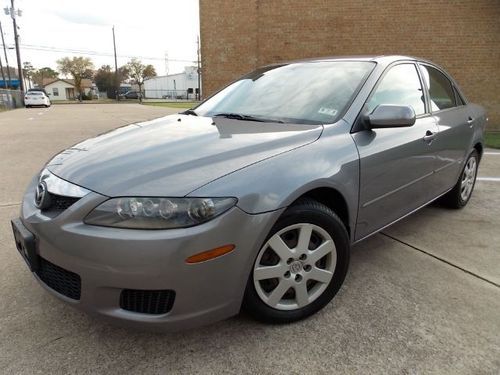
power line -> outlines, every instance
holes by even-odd
[[[25,44],[21,44],[22,48],[30,50],[35,50],[49,52],[61,52],[79,54],[92,56],[109,57],[113,57],[115,54],[109,53],[90,50],[57,47],[40,45]],[[144,60],[148,60],[165,61],[165,57],[161,57],[124,55],[117,55],[117,57],[130,59],[136,57]],[[196,60],[180,59],[174,59],[170,58],[167,60],[175,62],[196,63]]]

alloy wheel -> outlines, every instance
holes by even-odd
[[[461,198],[464,202],[468,200],[473,188],[476,176],[477,170],[477,162],[475,157],[471,156],[468,160],[464,169],[462,176],[460,190],[460,194]]]
[[[335,244],[330,234],[322,228],[316,225],[308,223],[300,223],[288,226],[274,234],[266,243],[259,252],[254,266],[253,277],[255,289],[261,300],[269,306],[279,310],[293,310],[302,308],[308,305],[318,298],[326,289],[332,279],[336,266],[337,256]]]

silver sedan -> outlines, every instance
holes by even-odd
[[[50,293],[77,308],[132,325],[176,329],[198,326],[236,315],[242,308],[262,322],[284,323],[306,318],[328,304],[342,285],[348,269],[350,246],[439,198],[445,204],[458,209],[466,205],[471,197],[483,148],[483,131],[487,120],[483,108],[468,101],[456,82],[441,68],[431,62],[404,56],[328,58],[279,64],[259,68],[229,85],[196,107],[179,114],[123,127],[68,148],[55,156],[31,182],[24,197],[20,217],[12,221],[16,245],[37,280]]]

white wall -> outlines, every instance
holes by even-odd
[[[48,95],[51,100],[70,100],[70,98],[66,97],[66,88],[73,88],[75,97],[79,94],[75,88],[74,90],[74,86],[64,81],[59,80],[49,84],[44,87]],[[84,88],[85,95],[86,94],[90,93],[91,88]],[[54,87],[58,89],[58,96],[55,96],[53,91]]]
[[[194,93],[190,95],[190,98],[195,98],[195,93],[198,86],[198,76],[196,67],[185,67],[185,71],[182,73],[165,76],[156,77],[149,79],[144,82],[145,98],[161,98],[166,95],[167,95],[173,98],[178,95],[186,95],[187,88],[192,88]]]
[[[73,88],[74,86],[67,83],[63,81],[57,81],[52,83],[45,86],[45,90],[51,100],[69,100],[66,96],[66,88]],[[54,87],[58,89],[58,96],[54,95],[53,91]],[[76,91],[75,94],[76,96]]]

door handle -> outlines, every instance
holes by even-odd
[[[423,138],[424,141],[429,143],[433,141],[435,138],[436,134],[429,130],[427,130],[425,136]]]
[[[475,119],[469,116],[467,122],[468,125],[470,125],[468,126],[472,128],[473,126],[474,120]]]

